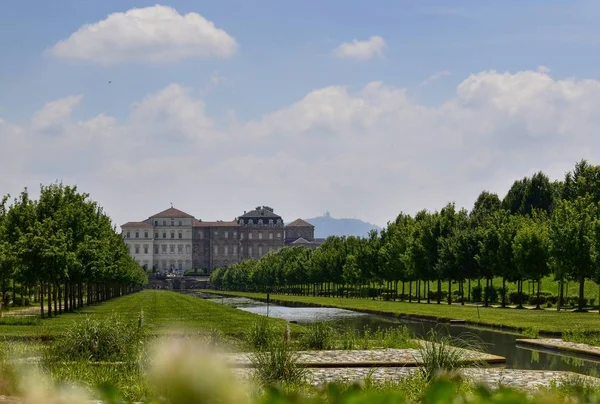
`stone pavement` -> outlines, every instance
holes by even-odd
[[[545,339],[516,339],[517,344],[532,346],[539,348],[543,348],[581,354],[600,358],[600,347],[581,343],[568,342],[561,339],[554,339],[549,338]]]
[[[597,384],[600,389],[600,379],[576,374],[571,372],[523,370],[496,368],[466,368],[459,371],[467,379],[476,383],[483,383],[492,388],[497,388],[501,386],[529,390],[535,390],[549,387],[554,383],[558,384],[569,380],[578,379]],[[387,368],[323,368],[319,369],[311,368],[307,369],[307,382],[314,386],[332,382],[352,383],[369,377],[372,382],[380,384],[394,382],[401,382],[402,379],[419,370],[418,368]],[[246,379],[252,376],[253,369],[234,369],[235,374],[242,379]]]
[[[302,367],[319,368],[394,367],[412,367],[422,364],[421,352],[417,349],[376,349],[374,350],[341,350],[319,351],[298,351],[298,362]],[[467,363],[478,362],[483,362],[490,365],[499,364],[504,364],[507,360],[502,357],[484,353],[457,348],[453,348],[464,352],[462,356]],[[234,354],[223,354],[224,358],[228,366],[236,368],[247,367],[252,367],[252,354],[248,353],[236,353]]]

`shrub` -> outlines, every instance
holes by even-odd
[[[345,327],[339,334],[338,332],[338,336],[341,346],[341,348],[345,350],[352,350],[356,349],[357,345],[357,335],[354,329],[350,327]]]
[[[520,292],[511,292],[509,295],[509,302],[512,304],[523,304],[528,301],[529,297],[529,295],[523,292],[519,293]]]
[[[38,325],[42,322],[41,321],[40,317],[34,316],[24,316],[22,317],[13,316],[9,317],[4,317],[0,318],[0,325],[17,325],[21,326]]]
[[[13,305],[16,306],[30,306],[30,301],[29,297],[25,296],[23,298],[20,296],[15,296],[13,300]]]
[[[486,300],[491,303],[497,302],[498,300],[498,289],[492,286],[486,286],[484,290],[484,300]]]
[[[143,346],[145,339],[145,333],[143,323],[140,319],[131,321],[124,320],[115,313],[100,319],[86,316],[81,320],[73,322],[72,324],[61,337],[55,339],[49,349],[47,359],[51,360],[84,361],[135,361]]]
[[[472,288],[471,298],[473,302],[481,302],[482,300],[482,287],[480,286],[476,286]]]
[[[309,324],[303,336],[303,346],[309,349],[324,350],[331,349],[333,345],[334,329],[328,324],[324,322],[315,322],[310,324]]]

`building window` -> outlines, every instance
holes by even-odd
[[[224,255],[228,255],[228,246],[224,246]]]
[[[178,253],[182,254],[183,252],[183,246],[184,245],[180,244],[178,246]]]
[[[136,238],[139,238],[139,232],[136,232],[135,235]]]
[[[167,253],[167,245],[162,244],[164,245],[161,246],[161,249],[163,254]]]
[[[233,255],[237,255],[237,245],[234,245],[233,248]]]
[[[131,245],[127,244],[126,243],[126,247],[129,254],[131,254]]]
[[[251,257],[253,253],[252,248],[252,246],[248,246],[248,256]]]
[[[147,230],[144,234],[144,237],[147,238],[148,238],[148,234]]]
[[[240,240],[243,240],[245,238],[243,236],[245,235],[242,233],[240,233]]]
[[[127,238],[130,238],[130,232],[127,232],[126,235]]]
[[[259,219],[258,224],[261,225],[263,224],[263,219]]]
[[[148,254],[149,252],[149,248],[147,244],[145,244],[144,247],[144,254]]]
[[[186,254],[190,254],[190,245],[186,245],[185,248]]]
[[[213,232],[215,238],[217,238],[218,234],[217,230],[216,232],[215,230],[214,233]]]
[[[271,219],[269,219],[269,225],[273,225],[273,220]]]
[[[181,239],[182,239],[182,232],[179,232],[178,234],[178,238]]]
[[[175,253],[175,246],[176,245],[172,244],[170,246],[170,253],[173,253],[171,254]]]
[[[214,254],[217,255],[218,253],[218,247],[216,244],[214,247]]]
[[[204,239],[204,233],[205,232],[202,231],[198,232],[199,236],[199,237],[201,240]]]
[[[166,226],[166,220],[163,220],[163,226]]]
[[[174,221],[175,220],[171,219],[171,226],[174,226]]]
[[[260,258],[263,254],[263,248],[264,247],[260,246],[258,248],[258,255]]]
[[[159,237],[159,233],[155,233],[155,239],[158,239]]]
[[[167,237],[167,233],[165,232],[163,232],[163,238],[166,239]]]
[[[155,226],[158,226],[158,220],[155,220],[154,223]]]
[[[174,239],[175,237],[175,233],[173,232],[171,232],[171,239]]]
[[[262,232],[259,232],[258,235],[258,239],[261,240],[262,240],[263,236],[262,238],[263,235]]]
[[[278,232],[277,235],[277,239],[280,239],[281,237],[281,233]]]
[[[248,232],[248,238],[250,241],[253,237],[252,238],[253,234],[251,231],[249,234]]]
[[[272,240],[273,238],[273,233],[271,232],[269,232],[269,239]]]
[[[179,261],[178,264],[178,269],[181,271],[183,269],[183,265],[181,261]]]
[[[182,222],[180,219],[178,222],[179,227],[180,226],[182,226]]]
[[[242,246],[240,246],[240,254],[243,254],[244,250],[244,247]]]
[[[155,254],[159,254],[159,245],[155,245],[154,248],[154,252]]]
[[[233,237],[234,239],[237,238],[237,232],[235,231],[233,231]]]
[[[224,238],[227,239],[228,239],[228,231],[225,231],[224,234]]]
[[[135,245],[135,254],[139,254],[140,250],[140,249],[139,245]]]
[[[162,260],[162,266],[163,270],[166,270],[167,268],[167,264],[166,260]]]

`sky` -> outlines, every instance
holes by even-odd
[[[309,0],[298,2],[274,0],[169,1],[93,0],[5,0],[0,3],[0,193],[15,196],[26,186],[35,197],[40,185],[57,181],[76,186],[104,207],[117,225],[144,219],[172,205],[203,220],[229,220],[259,205],[269,205],[287,221],[318,216],[329,210],[334,217],[358,218],[383,226],[401,213],[440,209],[449,202],[468,209],[483,189],[504,196],[513,181],[542,170],[556,180],[583,158],[596,165],[600,148],[600,3],[596,1],[521,0],[485,1]]]

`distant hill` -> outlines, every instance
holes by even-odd
[[[303,219],[315,226],[315,238],[325,238],[329,236],[355,236],[366,237],[371,230],[382,230],[379,226],[356,219],[348,218],[333,218],[328,211],[323,216],[307,219]]]

